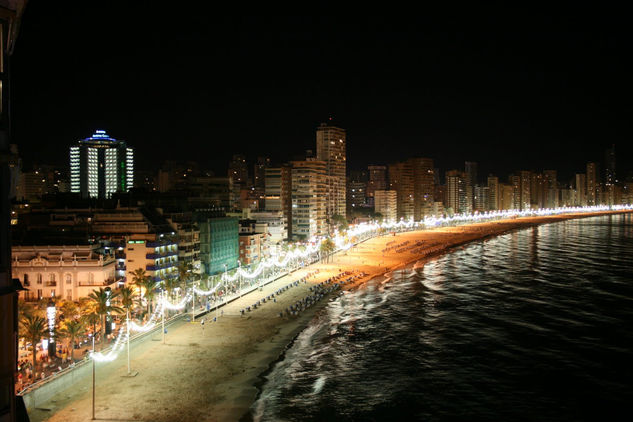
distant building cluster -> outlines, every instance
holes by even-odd
[[[603,162],[591,162],[570,180],[560,181],[555,170],[519,170],[503,180],[493,174],[481,178],[477,162],[465,161],[463,169],[450,169],[442,173],[431,158],[415,157],[398,162],[371,165],[360,171],[347,169],[347,131],[328,122],[320,124],[315,130],[315,148],[288,162],[276,163],[269,157],[260,157],[250,163],[244,155],[236,154],[229,161],[226,176],[202,169],[197,162],[166,161],[159,169],[149,172],[135,168],[134,149],[101,130],[69,147],[69,167],[38,166],[28,171],[23,168],[16,146],[12,146],[8,160],[13,182],[10,192],[12,199],[11,223],[14,247],[11,259],[14,274],[28,290],[20,294],[28,301],[54,296],[77,300],[95,287],[130,284],[140,269],[157,281],[179,277],[184,268],[191,268],[196,275],[214,277],[241,266],[252,266],[281,249],[284,241],[305,241],[330,233],[342,224],[373,219],[399,220],[497,210],[548,208],[571,206],[633,204],[633,180],[617,178],[615,145],[607,150]]]

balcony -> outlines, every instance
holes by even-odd
[[[155,253],[157,252],[146,254],[146,259],[156,259],[178,255],[178,251],[166,251],[168,252]]]
[[[56,281],[48,281],[44,283],[45,287],[56,287],[57,284]]]
[[[78,285],[80,287],[92,287],[90,286],[99,287],[105,287],[110,285],[118,281],[114,278],[110,278],[108,279],[107,279],[103,282],[87,281],[79,282]]]

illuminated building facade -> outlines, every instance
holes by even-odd
[[[346,216],[346,130],[333,126],[323,122],[317,129],[316,133],[317,159],[326,163],[327,191],[326,215],[329,220],[334,215]]]
[[[598,167],[597,163],[589,162],[586,167],[586,189],[587,205],[590,206],[598,205],[600,201],[599,202],[599,197],[600,197],[598,193],[599,189],[598,171]]]
[[[414,195],[415,191],[414,182],[414,176],[413,169],[409,162],[399,162],[401,163],[389,164],[389,189],[397,191],[397,218],[408,220],[414,218]]]
[[[385,190],[388,188],[387,177],[387,167],[382,165],[373,165],[368,167],[368,179],[366,191],[366,195],[368,199],[368,204],[373,205],[374,192],[377,190]]]
[[[375,208],[375,212],[381,214],[383,219],[386,221],[396,220],[397,216],[397,192],[394,190],[375,190],[374,193]]]
[[[74,193],[81,193],[82,197],[99,198],[109,198],[114,192],[127,192],[134,184],[134,151],[123,141],[112,138],[103,130],[97,130],[92,136],[79,141],[77,145],[71,146],[70,151],[70,190]]]
[[[466,174],[458,170],[451,170],[446,173],[447,199],[447,207],[452,210],[452,213],[462,213],[467,212],[468,205],[467,201],[466,180]]]
[[[291,220],[289,224],[291,228],[291,235],[295,238],[308,240],[313,236],[327,235],[326,216],[326,201],[327,183],[326,168],[327,164],[323,161],[309,159],[305,161],[292,161],[291,182]]]

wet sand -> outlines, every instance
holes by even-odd
[[[330,263],[315,264],[268,285],[225,306],[223,314],[215,324],[209,321],[215,314],[205,318],[204,333],[200,324],[187,323],[168,331],[166,345],[159,341],[146,341],[132,349],[132,369],[140,373],[132,378],[123,377],[127,372],[125,353],[112,363],[98,364],[97,382],[96,419],[101,420],[132,421],[237,421],[246,414],[257,396],[256,384],[271,363],[275,362],[288,345],[335,293],[330,295],[296,317],[279,316],[287,307],[310,294],[309,288],[342,271],[362,271],[369,275],[343,288],[355,288],[374,277],[416,261],[422,261],[469,242],[540,224],[620,212],[600,212],[589,214],[521,218],[381,236],[366,241],[345,252],[338,253]],[[46,420],[63,422],[86,421],[91,420],[91,380],[86,378],[68,390],[60,392],[53,400],[39,406],[50,410],[28,409],[32,421]],[[269,301],[242,317],[240,310],[317,268],[321,271],[306,283],[289,289],[277,297],[277,304]]]

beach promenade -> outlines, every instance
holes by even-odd
[[[123,377],[128,372],[124,356],[112,362],[97,364],[96,420],[127,421],[237,421],[245,414],[256,398],[258,378],[280,355],[291,341],[307,324],[314,315],[336,293],[332,293],[296,316],[285,314],[287,308],[313,293],[310,288],[344,271],[368,274],[341,289],[355,288],[374,277],[416,261],[422,261],[469,242],[531,226],[574,218],[622,213],[607,211],[603,212],[521,218],[385,235],[367,240],[347,251],[337,253],[329,263],[317,263],[284,277],[224,306],[217,323],[212,322],[214,312],[205,317],[204,329],[200,323],[184,323],[170,328],[165,342],[148,340],[135,345],[132,351],[132,369],[139,372],[135,377]],[[28,409],[32,421],[46,420],[64,422],[91,420],[91,378],[87,377],[68,390],[59,392],[53,399],[38,408],[48,410]],[[289,289],[242,315],[241,310],[318,269],[317,274]]]

